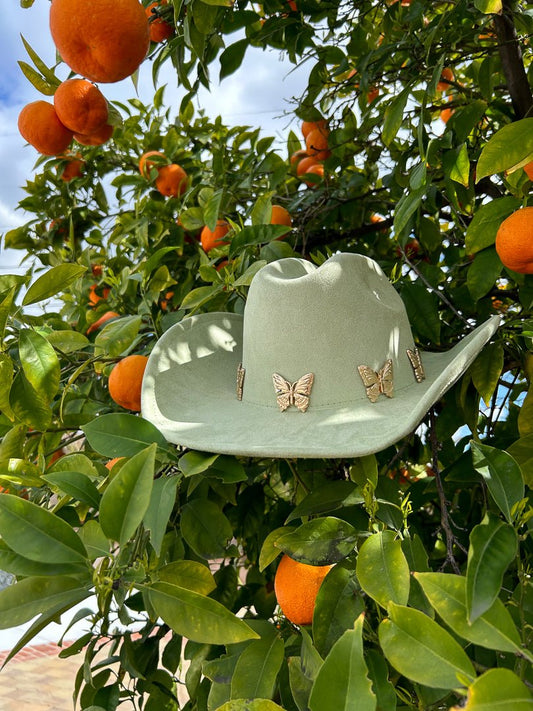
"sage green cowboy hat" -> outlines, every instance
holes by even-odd
[[[142,385],[142,415],[161,431],[168,441],[196,450],[259,457],[356,457],[380,451],[413,431],[431,406],[460,377],[499,326],[498,315],[479,326],[448,351],[440,354],[416,350],[404,303],[377,263],[368,258],[350,253],[335,254],[318,268],[308,261],[291,257],[270,263],[257,272],[250,287],[244,314],[210,313],[193,316],[171,327],[157,342],[149,358]]]

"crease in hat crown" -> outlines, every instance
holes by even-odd
[[[329,407],[366,398],[366,390],[357,370],[360,365],[368,366],[377,372],[389,358],[393,362],[394,386],[397,391],[416,382],[406,350],[415,348],[404,304],[390,281],[375,262],[361,255],[346,253],[334,255],[318,268],[304,259],[290,258],[271,263],[257,273],[250,287],[244,314],[242,365],[245,370],[242,401],[277,407],[272,384],[272,373],[278,373],[291,383],[308,373],[314,373],[310,408]]]

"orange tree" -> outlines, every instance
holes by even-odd
[[[175,32],[151,48],[154,74],[172,63],[186,94],[176,116],[165,106],[163,89],[157,89],[149,106],[136,99],[111,106],[112,139],[102,145],[81,145],[72,150],[82,167],[70,181],[61,177],[69,156],[41,157],[21,204],[32,220],[2,237],[4,246],[22,250],[34,266],[25,276],[0,276],[0,568],[13,574],[16,583],[0,593],[0,628],[34,620],[11,654],[57,617],[86,618],[86,632],[60,653],[83,657],[74,690],[80,709],[113,710],[124,701],[133,708],[238,711],[309,711],[421,709],[527,709],[532,702],[531,484],[533,480],[532,320],[531,233],[531,182],[523,168],[533,161],[531,15],[523,3],[506,0],[371,2],[268,1],[263,4],[174,0],[154,8],[154,18],[173,23]],[[114,365],[130,355],[148,356],[160,334],[192,314],[213,311],[242,313],[250,283],[261,266],[286,256],[302,256],[318,265],[338,249],[377,259],[405,301],[417,346],[442,352],[490,315],[502,314],[502,325],[493,340],[409,437],[372,455],[355,459],[252,459],[192,451],[171,445],[135,409],[125,410],[109,395],[108,382]],[[223,77],[237,71],[249,46],[278,48],[294,63],[309,62],[309,83],[293,111],[328,139],[320,161],[297,174],[297,164],[307,147],[300,129],[290,132],[284,151],[250,126],[228,127],[193,111],[192,97],[214,70]],[[331,566],[316,597],[311,624],[294,625],[277,606],[273,580],[282,553],[305,565]],[[164,164],[178,164],[187,176],[186,191],[164,197],[155,182]],[[60,81],[29,48],[34,65],[21,64],[26,74],[43,93],[52,95]],[[494,244],[501,222],[520,211],[515,249],[502,262]],[[224,221],[230,228],[218,243],[202,249],[200,233]],[[270,224],[273,203],[288,209],[293,226]],[[138,161],[148,150],[162,154],[140,175]],[[54,305],[41,316],[28,308],[54,297]],[[284,586],[299,590],[297,575]]]

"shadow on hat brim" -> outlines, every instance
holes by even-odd
[[[422,352],[422,358],[426,379],[394,393],[393,399],[381,395],[375,404],[365,398],[346,405],[333,407],[313,407],[313,401],[305,414],[292,407],[282,413],[278,408],[274,391],[271,405],[239,401],[236,395],[236,372],[241,361],[243,318],[239,314],[209,313],[189,318],[171,327],[156,344],[149,358],[142,386],[142,416],[154,424],[170,442],[201,451],[257,457],[302,458],[324,458],[357,457],[381,451],[413,431],[431,407],[465,371],[500,325],[500,316],[494,316],[475,329],[445,353]],[[358,377],[355,363],[353,377]]]

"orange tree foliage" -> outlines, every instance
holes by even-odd
[[[533,160],[531,17],[523,3],[506,0],[382,2],[200,2],[173,1],[160,10],[175,26],[173,37],[151,48],[155,78],[162,63],[172,64],[187,93],[176,115],[166,107],[161,87],[147,106],[135,99],[112,107],[113,137],[101,147],[82,146],[83,172],[66,183],[60,176],[63,158],[41,158],[20,204],[32,219],[3,236],[3,243],[36,260],[33,273],[0,276],[0,568],[14,574],[16,583],[0,593],[0,628],[37,618],[14,652],[43,627],[82,601],[88,630],[65,654],[81,654],[86,667],[75,683],[81,709],[112,709],[130,699],[132,708],[238,711],[312,711],[530,707],[532,700],[531,484],[533,480],[532,317],[533,277],[504,268],[493,245],[499,225],[512,212],[531,205],[532,184],[523,168]],[[504,322],[492,342],[410,436],[375,455],[349,460],[245,459],[170,447],[151,424],[113,402],[106,387],[113,364],[130,354],[148,355],[161,333],[191,314],[220,310],[241,313],[254,272],[268,262],[296,254],[319,264],[338,249],[374,257],[393,281],[406,305],[417,345],[426,350],[446,350],[475,325],[498,312]],[[237,71],[249,46],[278,48],[294,63],[309,62],[309,83],[293,110],[301,121],[327,120],[329,154],[322,173],[298,178],[289,157],[306,146],[299,131],[290,132],[285,150],[251,126],[228,127],[193,111],[194,92],[218,70],[222,78]],[[318,593],[312,625],[292,626],[277,606],[272,584],[282,551],[306,564],[333,565]],[[186,192],[166,199],[156,188],[157,166],[141,176],[137,162],[146,151],[158,151],[188,174]],[[205,253],[198,237],[206,224],[212,231],[220,219],[232,227],[220,244]],[[35,69],[22,67],[42,92],[52,94],[58,81],[34,56]],[[270,224],[272,203],[289,210],[293,228]],[[454,75],[444,92],[438,85],[445,66]],[[56,299],[43,316],[28,307]],[[449,108],[446,125],[438,116]]]

